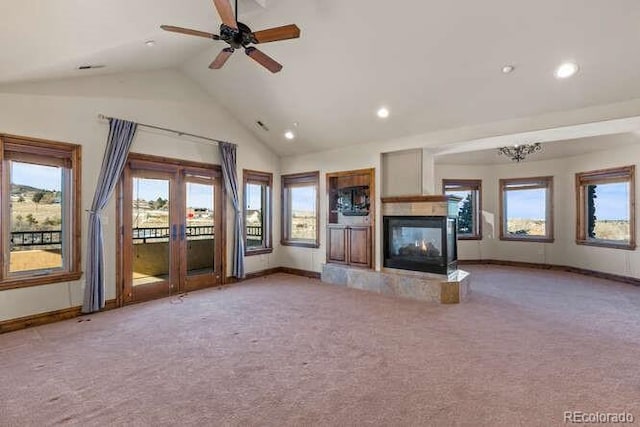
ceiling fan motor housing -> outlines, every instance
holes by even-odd
[[[221,25],[220,30],[220,39],[228,43],[232,48],[237,49],[248,45],[255,42],[251,29],[246,25],[240,22],[237,22],[238,28],[237,30],[224,24]]]

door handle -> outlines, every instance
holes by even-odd
[[[186,226],[185,224],[181,224],[180,226],[181,228],[181,232],[180,230],[181,236],[181,240],[185,240],[186,238]]]
[[[173,224],[172,227],[171,237],[172,241],[175,241],[177,237],[177,224]]]

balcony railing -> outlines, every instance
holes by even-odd
[[[49,230],[47,231],[23,231],[11,232],[11,242],[10,244],[11,248],[39,246],[38,247],[44,246],[61,247],[62,241],[62,230]]]
[[[11,248],[42,246],[61,247],[62,241],[62,230],[49,230],[47,231],[21,231],[11,232]],[[134,244],[169,241],[171,236],[171,227],[141,227],[132,229],[132,235]],[[188,240],[192,240],[205,239],[214,237],[214,226],[188,226],[185,230],[186,236]],[[262,226],[246,226],[246,233],[249,239],[254,240],[262,240]]]
[[[249,237],[256,237],[260,239],[262,238],[262,226],[246,226],[246,235]]]
[[[171,227],[141,227],[139,228],[133,228],[132,231],[133,243],[135,244],[156,243],[169,241],[171,237]],[[214,226],[189,226],[185,228],[185,233],[187,240],[203,240],[215,237]],[[176,233],[180,233],[180,229],[178,226]]]

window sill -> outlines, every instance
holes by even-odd
[[[556,240],[554,238],[540,237],[512,237],[500,236],[500,240],[503,241],[512,241],[525,242],[548,243],[552,243]]]
[[[281,241],[281,245],[286,246],[298,247],[313,248],[318,248],[320,247],[319,243],[315,242],[307,242],[287,241]]]
[[[260,248],[258,249],[253,249],[247,250],[246,248],[244,253],[245,257],[250,256],[266,254],[272,253],[273,252],[273,248]]]
[[[580,245],[589,246],[608,248],[614,249],[629,250],[636,250],[636,243],[616,243],[609,241],[604,241],[582,240],[576,240],[576,244]]]
[[[82,272],[66,272],[62,273],[56,273],[40,276],[27,276],[23,278],[13,278],[1,281],[0,282],[0,291],[5,290],[45,285],[64,282],[69,282],[78,280],[82,277]]]

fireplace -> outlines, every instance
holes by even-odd
[[[446,304],[460,303],[469,297],[470,291],[470,274],[457,268],[457,234],[458,198],[444,195],[419,195],[415,196],[390,196],[381,198],[382,205],[383,232],[382,236],[383,269],[376,271],[328,262],[322,266],[322,281],[352,288],[371,291],[378,293]],[[350,243],[346,239],[345,246]]]
[[[449,274],[457,269],[456,224],[456,219],[443,216],[383,216],[384,238],[384,267],[433,273],[438,274]]]

